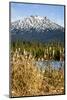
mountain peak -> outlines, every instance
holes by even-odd
[[[36,41],[34,40],[38,41],[36,40],[41,41],[46,41],[58,39],[59,40],[63,40],[64,34],[64,28],[61,26],[53,22],[46,16],[43,17],[35,15],[36,16],[30,15],[32,16],[26,17],[24,19],[16,21],[16,22],[11,23],[11,32],[14,39],[16,38],[20,38],[26,40],[32,41],[32,40]]]
[[[26,30],[24,31],[30,31],[31,27],[32,28],[39,32],[39,31],[52,30],[59,30],[57,29],[65,31],[63,30],[65,29],[61,26],[53,22],[49,19],[48,20],[47,16],[41,17],[43,16],[34,15],[36,16],[30,15],[32,16],[26,17],[24,19],[16,21],[16,22],[11,23],[11,30],[16,29],[21,29],[22,31]]]

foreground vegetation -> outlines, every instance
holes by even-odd
[[[47,66],[49,67],[44,70],[40,70],[40,68],[38,68],[35,62],[40,58],[40,59],[45,60],[53,59],[56,60],[60,60],[61,57],[63,61],[63,55],[64,51],[63,50],[63,46],[59,45],[61,46],[56,46],[56,44],[54,45],[55,44],[48,46],[50,45],[46,45],[38,44],[39,45],[33,44],[33,45],[29,43],[27,44],[28,43],[23,43],[23,45],[20,45],[19,43],[17,44],[13,44],[11,48],[10,55],[11,55],[10,59],[10,63],[11,71],[10,69],[11,77],[10,75],[11,80],[10,83],[11,91],[11,95],[12,97],[21,96],[28,96],[43,95],[60,94],[64,94],[64,69],[55,70],[54,68],[54,71],[50,65]],[[53,50],[55,50],[54,52],[53,54]],[[61,47],[61,52],[60,50]],[[44,55],[46,54],[47,56]],[[62,57],[61,55],[62,53]]]

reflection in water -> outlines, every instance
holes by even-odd
[[[36,61],[37,68],[38,67],[44,69],[45,69],[49,66],[53,69],[59,69],[59,68],[63,69],[64,67],[64,61],[59,61],[52,60],[48,61]]]

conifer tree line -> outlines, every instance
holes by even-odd
[[[27,55],[32,54],[30,55],[35,56],[33,57],[37,60],[39,58],[44,58],[46,61],[46,59],[49,60],[53,59],[54,60],[59,60],[57,61],[62,60],[64,60],[64,44],[61,42],[53,41],[46,43],[36,42],[22,41],[18,40],[16,41],[11,43],[11,50],[14,51],[19,48],[20,48],[20,52],[23,54],[25,49],[26,53],[27,51]]]

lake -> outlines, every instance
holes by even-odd
[[[59,61],[52,60],[48,61],[36,61],[36,65],[37,67],[45,69],[46,68],[49,66],[53,69],[59,69],[59,68],[63,69],[64,67],[64,61]]]

